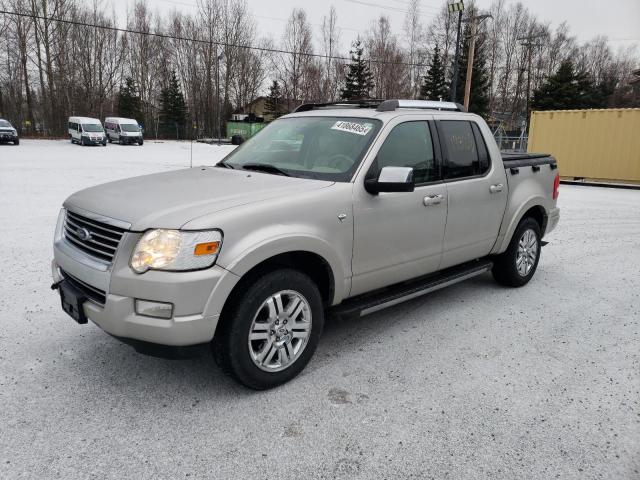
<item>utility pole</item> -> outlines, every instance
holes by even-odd
[[[481,21],[488,18],[492,18],[492,15],[488,14],[481,15],[474,15],[471,19],[471,26],[470,39],[465,86],[464,97],[464,105],[465,111],[469,111],[470,95],[472,76],[472,71],[475,53],[475,46],[477,34],[477,27]]]
[[[219,64],[223,57],[225,53],[217,54],[217,45],[216,47],[216,102],[216,116],[218,145],[219,147],[221,144],[221,117],[220,94],[220,71]]]
[[[534,42],[534,40],[545,35],[542,34],[535,34],[537,35],[530,34],[530,35],[523,37],[516,38],[523,46],[527,48],[527,77],[526,100],[526,108],[525,129],[524,131],[528,133],[529,126],[530,120],[530,97],[531,81],[532,59],[532,48],[535,46],[540,46],[540,44]]]
[[[464,9],[464,4],[463,0],[459,0],[448,4],[449,13],[453,13],[458,12],[457,32],[453,74],[451,89],[451,101],[455,103],[457,94],[457,87],[459,63],[459,56],[460,34],[462,19],[462,13]]]

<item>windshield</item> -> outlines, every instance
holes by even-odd
[[[102,126],[98,124],[83,124],[82,127],[84,132],[102,132],[103,130]]]
[[[122,131],[127,132],[139,132],[139,129],[138,125],[132,124],[121,124],[120,126]]]
[[[12,128],[11,124],[8,121],[4,120],[0,120],[0,127],[7,128]]]
[[[291,176],[343,182],[349,181],[367,149],[381,126],[380,120],[366,118],[330,117],[295,117],[276,120],[262,130],[227,156],[221,163],[234,168],[241,168],[247,164],[257,164],[269,166],[283,171]]]

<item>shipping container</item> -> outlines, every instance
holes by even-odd
[[[627,109],[562,110],[554,111],[532,111],[528,148],[529,152],[551,153],[557,160],[560,174],[563,178],[571,178],[640,183],[640,108]]]

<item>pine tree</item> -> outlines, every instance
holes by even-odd
[[[117,98],[117,110],[120,117],[136,119],[139,123],[143,123],[142,101],[138,93],[138,90],[135,81],[130,77],[125,78],[125,84],[120,86],[119,92]]]
[[[448,95],[448,89],[446,85],[444,67],[442,63],[442,59],[440,53],[439,45],[436,43],[432,59],[428,70],[426,74],[423,78],[423,82],[420,91],[420,96],[422,99],[437,100],[445,99]]]
[[[596,108],[604,106],[610,93],[610,86],[606,81],[597,86],[585,72],[577,72],[571,60],[565,60],[560,66],[557,72],[549,77],[545,83],[534,92],[531,107],[535,110],[558,110]]]
[[[264,113],[268,116],[270,120],[275,120],[286,112],[283,103],[284,103],[281,92],[279,84],[275,79],[269,89],[269,94],[266,100],[265,104],[265,108]]]
[[[364,47],[359,38],[353,45],[351,52],[351,61],[348,72],[345,79],[345,85],[341,92],[341,98],[344,100],[357,100],[370,98],[370,92],[373,87],[373,76],[366,61],[363,58]]]
[[[469,111],[485,117],[488,115],[489,103],[489,79],[486,66],[485,41],[485,35],[478,31],[475,45],[470,94]],[[463,102],[471,36],[471,28],[467,22],[464,32],[464,42],[459,61],[458,70],[458,80],[456,97],[461,104]]]
[[[160,110],[159,114],[160,126],[160,131],[162,136],[173,138],[185,138],[185,129],[187,117],[187,109],[185,100],[180,88],[178,80],[175,71],[172,71],[167,87],[162,89],[160,95]]]

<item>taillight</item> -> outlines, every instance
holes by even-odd
[[[554,180],[553,191],[553,200],[555,200],[558,198],[559,194],[560,177],[559,174],[557,174]]]

